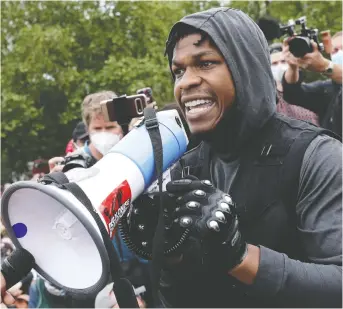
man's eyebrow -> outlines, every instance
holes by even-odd
[[[215,51],[203,51],[196,53],[191,56],[192,59],[196,61],[200,59],[201,57],[209,55],[213,55],[218,56],[218,53]],[[178,66],[182,66],[182,64],[178,61],[174,59],[172,59],[172,65]]]

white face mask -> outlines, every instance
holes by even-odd
[[[93,133],[90,133],[90,141],[99,152],[104,155],[115,145],[119,142],[122,137],[121,135],[113,134],[115,133],[105,132],[97,132]]]
[[[275,81],[280,82],[281,82],[284,73],[287,69],[289,64],[281,63],[280,64],[274,65],[271,66],[272,73],[275,80]]]
[[[340,50],[335,53],[336,54],[331,55],[331,59],[333,63],[340,65],[343,65],[343,51],[341,50]]]

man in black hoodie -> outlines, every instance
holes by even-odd
[[[174,235],[187,230],[190,236],[181,249],[168,256],[162,272],[160,284],[160,305],[176,307],[342,307],[341,269],[342,215],[342,150],[340,141],[332,137],[333,133],[304,122],[280,115],[275,112],[276,89],[271,70],[268,46],[263,34],[257,25],[243,12],[227,8],[217,8],[187,16],[173,26],[168,39],[166,50],[175,84],[174,95],[184,113],[192,133],[202,140],[199,146],[185,154],[172,170],[172,182],[167,184],[167,190],[173,202],[166,210],[167,222],[172,222],[166,229],[167,244],[175,243]],[[137,222],[149,224],[148,217],[143,214],[152,208],[135,203],[131,219]],[[146,251],[152,241],[148,239],[142,243],[139,249]]]

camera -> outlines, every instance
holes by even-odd
[[[308,53],[311,53],[313,50],[311,43],[312,39],[318,46],[319,51],[323,51],[323,44],[318,42],[318,29],[310,28],[306,28],[306,16],[303,16],[295,20],[288,20],[288,24],[283,26],[281,24],[280,29],[282,35],[287,35],[291,38],[288,43],[290,52],[296,57],[302,57]],[[297,35],[295,31],[296,25],[300,25],[301,29],[300,34]]]
[[[78,152],[74,154],[72,154],[64,158],[64,161],[60,162],[60,165],[64,165],[62,172],[66,172],[74,168],[78,168],[79,167],[84,168],[88,168],[95,164],[95,159],[90,155],[84,152]]]

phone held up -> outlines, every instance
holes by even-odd
[[[102,113],[106,121],[117,121],[121,125],[128,125],[133,118],[142,117],[144,109],[148,104],[152,103],[152,92],[151,88],[144,88],[137,91],[137,94],[128,96],[124,95],[108,100],[106,100],[100,103]]]

